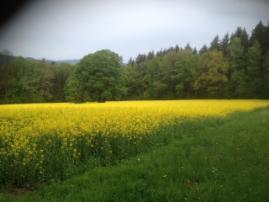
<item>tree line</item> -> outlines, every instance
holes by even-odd
[[[122,59],[119,55],[109,50],[103,50],[87,55],[76,65],[54,63],[4,55],[0,56],[0,103],[50,102],[75,102],[117,100],[146,99],[169,99],[192,98],[269,98],[269,24],[265,25],[260,21],[249,36],[244,28],[238,27],[233,34],[227,34],[221,39],[217,35],[212,41],[209,47],[203,46],[199,51],[188,44],[184,48],[177,46],[155,52],[152,51],[146,54],[140,54],[135,58],[129,60],[127,64],[123,64]]]

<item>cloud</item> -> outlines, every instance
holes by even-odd
[[[208,44],[216,34],[223,35],[227,32],[232,32],[238,25],[246,27],[249,32],[260,19],[265,21],[269,19],[268,9],[269,3],[263,0],[256,1],[246,0],[240,0],[236,1],[232,0],[221,1],[205,0],[139,0],[135,1],[127,0],[101,0],[97,1],[79,0],[75,1],[69,0],[49,0],[45,1],[36,1],[20,12],[13,19],[0,33],[0,46],[4,49],[10,49],[14,54],[39,58],[45,57],[51,59],[81,58],[82,56],[100,49],[110,49],[119,53],[127,61],[129,57],[137,55],[140,52],[146,52],[152,50],[156,50],[178,44],[182,46],[189,42],[194,46],[201,47],[204,43]]]

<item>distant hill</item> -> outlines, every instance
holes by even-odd
[[[41,59],[37,59],[29,57],[28,57],[24,59],[32,60],[41,61],[52,64],[54,63],[57,64],[65,63],[73,65],[79,63],[80,60],[79,59],[63,60],[53,60]],[[23,58],[19,56],[5,55],[0,53],[0,65],[3,64],[10,62],[16,59],[17,58]]]
[[[65,63],[69,64],[74,65],[78,63],[79,63],[80,60],[78,59],[62,60],[56,60],[42,59],[37,59],[35,60],[43,61],[47,63],[54,64],[52,63],[57,64]]]
[[[78,59],[73,59],[69,60],[58,60],[53,62],[58,63],[63,63],[74,64],[72,65],[79,63],[80,60]]]
[[[62,60],[54,60],[44,59],[40,59],[26,58],[27,59],[33,59],[33,60],[45,62],[51,64],[60,64],[65,63],[69,64],[74,65],[78,63],[79,63],[80,60],[78,59]]]

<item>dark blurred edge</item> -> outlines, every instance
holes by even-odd
[[[0,29],[13,17],[16,13],[22,9],[28,4],[32,2],[34,0],[1,0],[0,13]]]

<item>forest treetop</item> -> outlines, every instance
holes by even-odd
[[[146,54],[139,54],[136,58],[128,60],[128,64],[122,64],[122,58],[117,54],[109,50],[102,50],[86,56],[76,65],[52,63],[19,57],[0,55],[0,103],[54,102],[63,102],[70,101],[75,102],[140,99],[168,99],[191,98],[269,98],[269,26],[259,22],[249,36],[244,28],[238,27],[234,33],[225,35],[221,40],[218,35],[213,39],[209,47],[203,46],[199,51],[187,44],[184,48],[177,46],[155,52],[152,51]]]

